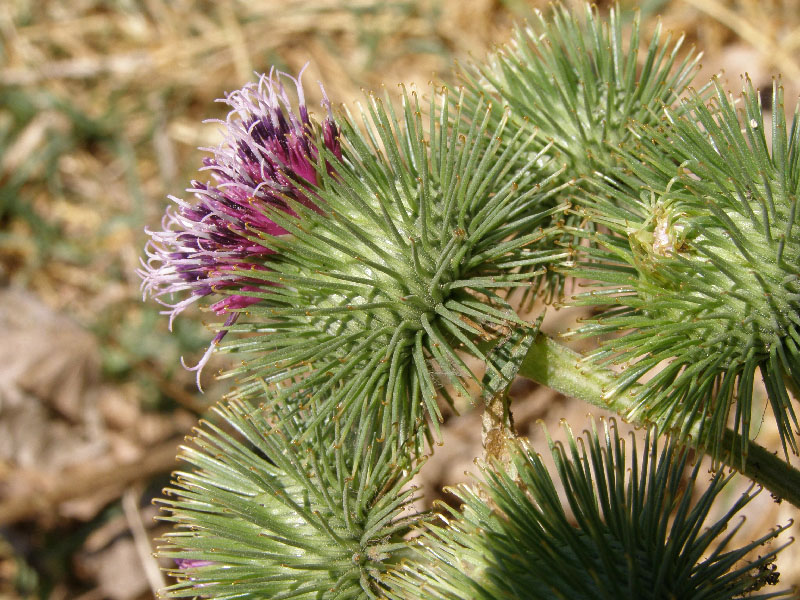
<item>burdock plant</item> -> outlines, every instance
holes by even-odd
[[[627,40],[617,14],[607,23],[591,8],[581,20],[559,7],[532,28],[520,30],[512,49],[468,68],[465,88],[402,89],[397,99],[369,94],[353,113],[324,99],[321,121],[306,106],[301,80],[278,72],[227,96],[226,138],[205,164],[214,181],[192,183],[193,200],[178,200],[148,245],[143,288],[166,305],[172,317],[195,302],[220,316],[217,332],[198,366],[198,375],[214,350],[238,357],[226,376],[237,383],[180,454],[188,466],[165,492],[165,519],[175,524],[160,555],[174,559],[176,583],[163,594],[215,598],[699,598],[786,597],[773,564],[782,542],[769,546],[788,524],[741,544],[732,521],[758,491],[752,488],[712,522],[711,509],[730,501],[721,494],[732,468],[800,507],[800,472],[750,438],[757,374],[765,385],[785,453],[797,452],[794,397],[800,384],[798,249],[795,232],[800,132],[787,128],[778,86],[769,146],[757,93],[748,86],[738,107],[717,83],[713,102],[700,93],[678,102],[694,65],[658,34],[638,61],[638,26]],[[483,482],[459,490],[463,508],[414,514],[411,480],[438,438],[441,407],[476,387],[485,404]],[[568,448],[550,442],[557,476],[513,430],[507,387],[519,375],[615,412],[646,430],[644,442],[626,447],[612,423],[576,439],[568,429]],[[603,309],[577,333],[597,338],[597,349],[585,357],[569,350],[517,314],[512,291],[544,289],[551,300],[568,277],[590,278],[596,287],[564,301]],[[706,451],[716,472],[708,486],[700,481]]]

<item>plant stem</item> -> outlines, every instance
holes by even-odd
[[[584,363],[580,354],[560,344],[544,334],[539,334],[532,344],[520,367],[518,374],[569,396],[625,416],[635,403],[635,387],[625,393],[606,398],[605,392],[615,381],[616,375],[610,370]],[[800,472],[771,452],[749,439],[744,445],[741,435],[728,428],[724,432],[721,447],[728,449],[722,459],[728,466],[745,465],[739,471],[768,490],[776,497],[787,501],[800,509]],[[633,420],[632,425],[643,426],[647,424]],[[685,442],[697,447],[690,437]]]
[[[508,397],[504,389],[502,391],[485,397],[485,407],[482,419],[482,440],[485,458],[488,465],[492,459],[499,461],[513,480],[517,475],[515,467],[508,448],[508,442],[516,438],[512,417],[509,407]]]
[[[509,451],[508,441],[516,439],[512,413],[509,409],[510,400],[507,392],[539,331],[540,320],[529,329],[514,329],[498,344],[491,348],[490,357],[491,364],[495,365],[496,370],[487,370],[482,382],[482,395],[485,405],[482,421],[482,440],[487,464],[493,459],[499,461],[511,477],[515,479],[517,475],[513,460]]]

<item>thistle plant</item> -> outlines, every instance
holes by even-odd
[[[754,540],[739,542],[732,520],[758,492],[752,488],[711,523],[711,508],[729,501],[721,494],[732,468],[800,507],[800,472],[750,438],[756,372],[763,378],[785,453],[797,452],[794,398],[798,385],[798,248],[793,238],[800,134],[787,130],[778,86],[769,148],[757,93],[748,85],[739,108],[718,83],[679,102],[696,63],[657,31],[640,62],[638,24],[627,39],[616,11],[607,23],[589,7],[580,19],[557,7],[529,28],[518,30],[514,46],[464,70],[464,88],[404,88],[397,99],[369,94],[354,112],[334,105],[324,94],[322,121],[306,106],[301,79],[275,72],[227,96],[226,139],[205,164],[215,183],[192,183],[193,200],[180,200],[151,239],[142,273],[145,291],[167,305],[171,318],[194,302],[225,318],[196,369],[200,371],[215,350],[238,358],[224,375],[237,383],[180,454],[187,464],[163,499],[165,519],[175,524],[160,554],[174,560],[177,581],[165,595],[217,598],[695,598],[788,597],[773,566],[787,523]],[[442,405],[468,395],[470,378],[485,403],[483,483],[459,490],[463,508],[413,514],[411,480],[437,442]],[[645,430],[641,453],[634,438],[628,453],[612,422],[578,440],[567,428],[568,448],[550,442],[556,475],[514,431],[508,387],[519,375],[620,414]],[[541,313],[528,323],[517,314],[514,290],[530,293],[547,281],[545,300],[555,300],[565,279],[581,277],[597,288],[561,301],[603,309],[576,332],[597,338],[597,348],[583,357],[540,332]],[[707,488],[699,482],[706,450],[716,471]],[[470,356],[485,364],[485,374],[468,367]]]

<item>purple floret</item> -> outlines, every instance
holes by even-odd
[[[324,145],[337,157],[341,159],[341,150],[329,100],[323,93],[327,114],[321,126],[310,121],[300,78],[274,71],[220,100],[231,107],[225,125],[225,139],[204,162],[204,170],[210,172],[213,182],[192,181],[193,202],[171,197],[175,204],[167,208],[160,231],[145,230],[151,236],[145,248],[147,258],[140,272],[143,292],[168,307],[171,328],[174,317],[187,307],[203,298],[218,296],[209,306],[217,315],[227,315],[227,319],[196,367],[199,388],[200,372],[229,326],[235,322],[240,311],[259,301],[271,284],[242,273],[269,269],[271,237],[284,235],[288,232],[268,216],[276,209],[297,217],[290,204],[294,201],[316,212],[323,213],[313,200],[313,187],[318,184],[316,136],[315,129],[320,127]],[[291,81],[297,92],[297,111],[293,110],[292,102],[282,82],[283,78]]]
[[[177,568],[182,570],[185,569],[200,567],[215,564],[211,561],[206,560],[190,559],[174,559],[176,564]]]

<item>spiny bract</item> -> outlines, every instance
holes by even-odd
[[[595,430],[576,440],[566,425],[568,448],[550,441],[552,455],[573,516],[568,516],[550,473],[538,455],[516,443],[510,449],[517,475],[514,479],[501,464],[485,470],[486,481],[482,490],[463,486],[457,493],[464,504],[460,512],[450,508],[444,524],[427,524],[418,547],[419,556],[391,574],[390,597],[398,600],[412,596],[433,600],[531,600],[559,598],[581,600],[604,598],[668,600],[733,600],[776,581],[777,575],[769,567],[779,549],[761,550],[759,559],[744,560],[750,551],[778,536],[786,527],[780,527],[741,548],[729,549],[729,543],[741,524],[730,526],[735,515],[756,495],[750,488],[717,523],[706,524],[712,503],[730,479],[717,472],[707,490],[694,502],[695,482],[703,468],[699,461],[685,482],[688,451],[668,442],[660,452],[649,431],[640,454],[634,436],[629,459],[613,422],[602,432],[602,441]],[[791,590],[747,597],[754,598],[787,597]]]
[[[386,566],[398,561],[406,545],[402,539],[415,517],[402,515],[415,490],[407,485],[414,472],[405,461],[392,459],[393,444],[373,444],[359,458],[333,443],[330,437],[319,436],[308,442],[294,443],[288,440],[298,437],[297,423],[284,411],[279,411],[280,423],[243,401],[219,405],[214,411],[223,419],[222,427],[206,423],[196,430],[192,446],[183,447],[181,456],[194,470],[177,473],[173,487],[164,491],[168,496],[160,501],[175,529],[164,538],[170,545],[160,548],[159,555],[177,561],[173,573],[180,581],[163,592],[169,597],[238,598],[278,598],[308,600],[321,598],[365,600],[379,597]]]
[[[796,431],[798,423],[789,393],[796,397],[800,384],[800,239],[794,227],[798,219],[797,200],[800,189],[800,122],[797,117],[787,133],[781,88],[776,86],[769,146],[758,92],[747,82],[739,110],[717,82],[714,104],[708,106],[697,95],[685,101],[682,115],[669,110],[662,125],[640,128],[638,148],[622,153],[626,168],[610,172],[583,201],[588,206],[586,217],[609,228],[613,234],[592,237],[602,247],[586,249],[591,260],[572,274],[593,279],[608,287],[577,297],[577,304],[613,306],[581,327],[581,335],[623,334],[603,342],[593,358],[627,366],[612,394],[622,393],[651,371],[655,375],[634,392],[640,401],[626,416],[692,435],[716,454],[734,402],[736,427],[745,442],[750,437],[755,372],[760,370],[784,448],[797,452]]]

